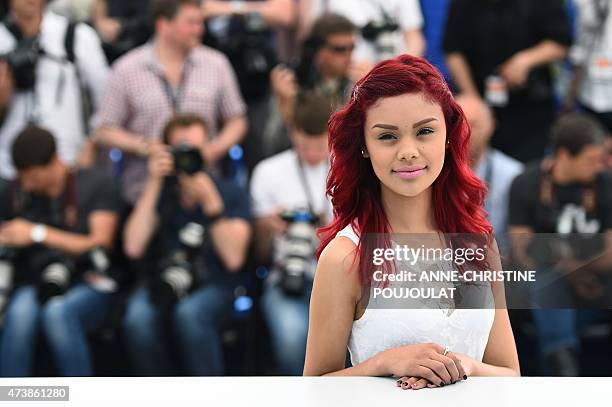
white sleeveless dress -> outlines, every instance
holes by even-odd
[[[359,364],[383,351],[402,346],[421,343],[434,342],[444,347],[448,346],[450,350],[468,355],[476,360],[481,361],[487,344],[495,313],[494,307],[486,309],[456,309],[452,310],[439,308],[433,309],[381,309],[368,306],[360,319],[353,321],[348,347],[351,359],[353,365]],[[350,224],[335,235],[347,237],[357,246],[359,237],[352,227]]]

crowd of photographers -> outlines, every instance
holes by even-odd
[[[426,56],[448,74],[472,128],[471,167],[489,188],[486,208],[503,250],[514,243],[504,233],[608,233],[612,228],[611,136],[612,119],[612,32],[608,0],[427,0],[265,0],[243,1],[189,0],[7,0],[0,5],[0,345],[0,376],[26,376],[34,374],[41,341],[58,375],[81,376],[96,375],[91,338],[108,327],[116,333],[133,375],[223,375],[226,371],[222,331],[239,309],[249,313],[257,333],[267,332],[273,365],[255,372],[301,375],[305,353],[310,293],[315,266],[316,229],[334,217],[324,188],[328,171],[327,123],[334,110],[345,104],[353,84],[377,62],[401,53]],[[580,319],[609,321],[609,314],[567,310],[535,310],[530,317],[540,360],[538,373],[580,375]],[[574,279],[568,293],[594,299],[609,280],[603,271]]]

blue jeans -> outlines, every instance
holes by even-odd
[[[309,316],[309,304],[312,287],[312,281],[310,281],[306,290],[302,296],[292,296],[285,294],[279,284],[274,284],[267,287],[261,301],[262,311],[270,329],[272,344],[272,350],[281,375],[303,375]]]
[[[231,287],[220,284],[211,283],[196,290],[176,304],[171,314],[171,321],[164,321],[160,312],[150,298],[149,290],[145,287],[138,288],[129,300],[124,322],[124,333],[128,355],[135,374],[139,376],[161,376],[173,374],[174,365],[169,351],[169,343],[176,345],[183,366],[189,374],[199,376],[222,375],[224,370],[222,348],[218,330],[221,321],[230,313],[233,295]],[[169,330],[171,337],[164,336]]]
[[[532,314],[539,346],[540,354],[545,357],[561,347],[572,347],[579,351],[579,333],[581,328],[600,320],[606,320],[607,312],[597,309],[580,309],[572,308],[575,303],[574,293],[567,280],[561,273],[544,270],[537,270],[536,275],[536,281],[531,284]]]
[[[22,377],[31,375],[36,342],[41,325],[56,366],[60,374],[66,376],[93,376],[92,362],[86,335],[100,327],[107,316],[111,306],[113,295],[95,290],[85,283],[79,283],[61,296],[53,297],[43,305],[38,302],[36,287],[29,285],[20,287],[14,292],[7,308],[2,337],[0,341],[0,375],[6,377]]]
[[[605,310],[573,309],[534,309],[532,312],[541,354],[546,356],[563,347],[571,347],[579,350],[580,346],[579,337],[579,333],[582,328],[598,321],[606,321],[608,315]]]

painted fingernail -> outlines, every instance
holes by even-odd
[[[444,387],[445,383],[443,382],[441,382],[440,385],[440,387]]]
[[[463,378],[465,380],[467,380],[467,375],[464,375]]]

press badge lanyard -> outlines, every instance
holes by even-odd
[[[158,73],[158,76],[162,84],[165,93],[174,114],[175,114],[181,111],[181,105],[184,93],[186,78],[185,70],[188,62],[186,61],[182,71],[180,81],[178,87],[174,88],[168,81],[164,74]]]

